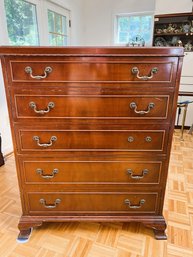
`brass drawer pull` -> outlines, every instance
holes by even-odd
[[[138,67],[133,67],[132,70],[132,74],[135,74],[138,79],[146,81],[152,79],[154,74],[156,74],[158,72],[158,68],[156,67],[152,68],[150,74],[150,75],[145,76],[141,76],[139,75],[139,71]]]
[[[135,110],[133,111],[137,114],[141,114],[141,115],[149,113],[152,108],[154,108],[155,104],[153,103],[149,103],[147,109],[148,110],[144,110],[138,111],[137,108],[137,104],[135,102],[131,102],[130,104],[130,108]]]
[[[129,199],[125,199],[124,202],[130,209],[138,209],[142,207],[142,206],[145,202],[144,198],[143,200],[142,198],[139,202],[139,205],[132,205]]]
[[[55,174],[58,174],[59,172],[59,170],[57,169],[53,169],[52,173],[50,174],[45,175],[47,174],[43,174],[43,170],[39,168],[37,170],[36,168],[36,173],[40,175],[41,177],[45,179],[49,179],[54,178]]]
[[[151,142],[152,140],[153,139],[149,136],[148,135],[145,139],[146,142]]]
[[[38,80],[46,78],[48,75],[48,74],[52,72],[52,68],[50,67],[46,67],[44,70],[44,75],[34,75],[32,74],[33,72],[32,68],[30,66],[26,66],[28,67],[25,67],[25,72],[28,74],[30,74],[30,77],[34,79],[37,79]]]
[[[48,209],[52,209],[57,207],[57,204],[61,203],[61,199],[56,199],[54,202],[54,204],[50,204],[48,205],[46,204],[46,200],[42,198],[42,199],[39,200],[39,201],[44,207]]]
[[[134,139],[131,135],[129,138],[128,136],[128,142],[130,142],[130,143],[134,141]]]
[[[128,176],[129,174],[131,178],[134,179],[140,179],[144,178],[144,175],[148,174],[149,170],[147,169],[142,170],[142,175],[133,175],[133,170],[132,169],[128,169],[127,172]]]
[[[33,136],[33,140],[36,141],[37,141],[37,145],[41,147],[48,147],[53,145],[53,142],[57,140],[57,137],[56,136],[52,136],[50,139],[50,142],[48,143],[40,143],[40,138],[37,136]]]
[[[37,110],[37,107],[35,102],[30,102],[29,105],[30,108],[34,110],[34,112],[40,114],[44,114],[50,112],[50,110],[54,108],[55,106],[54,102],[49,102],[46,109],[44,110]]]

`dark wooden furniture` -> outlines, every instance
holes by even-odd
[[[156,239],[166,239],[165,230],[166,224],[162,213],[174,123],[183,53],[183,48],[84,48],[71,47],[67,48],[31,47],[1,47],[0,51],[12,130],[23,212],[19,223],[20,239],[28,237],[31,227],[40,226],[43,222],[59,221],[83,221],[142,222],[145,226],[153,228]]]
[[[1,138],[1,134],[0,136],[0,166],[4,165],[4,160],[1,148],[2,139]]]
[[[193,13],[179,13],[175,14],[171,14],[157,15],[154,18],[154,34],[153,45],[156,46],[178,46],[180,45],[184,47],[186,52],[187,51],[193,51],[193,39],[192,41],[193,33]]]

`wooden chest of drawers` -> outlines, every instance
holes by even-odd
[[[20,233],[18,238],[23,239],[28,237],[32,226],[39,226],[45,221],[101,221],[142,222],[145,226],[153,228],[156,239],[166,239],[165,231],[166,225],[162,213],[175,115],[183,53],[183,48],[81,48],[71,47],[67,48],[1,47],[0,52],[11,124],[23,212],[19,224]]]

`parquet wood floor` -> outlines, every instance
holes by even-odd
[[[168,241],[158,241],[154,239],[152,230],[145,228],[140,224],[122,223],[86,223],[81,222],[67,223],[53,223],[45,224],[41,227],[33,231],[30,241],[25,244],[18,244],[16,240],[18,232],[17,225],[21,211],[14,159],[13,155],[8,158],[5,165],[0,168],[0,193],[1,197],[0,206],[0,257],[193,257],[193,134],[192,136],[185,133],[183,142],[179,140],[179,131],[175,131],[172,150],[167,188],[164,209],[164,215],[168,224],[167,233],[168,237]]]

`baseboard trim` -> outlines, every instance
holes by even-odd
[[[175,129],[181,129],[183,127],[180,125],[175,125]],[[190,129],[190,126],[184,126],[184,129]]]
[[[7,161],[5,160],[12,156],[13,152],[13,151],[9,152],[4,155],[4,160]]]

